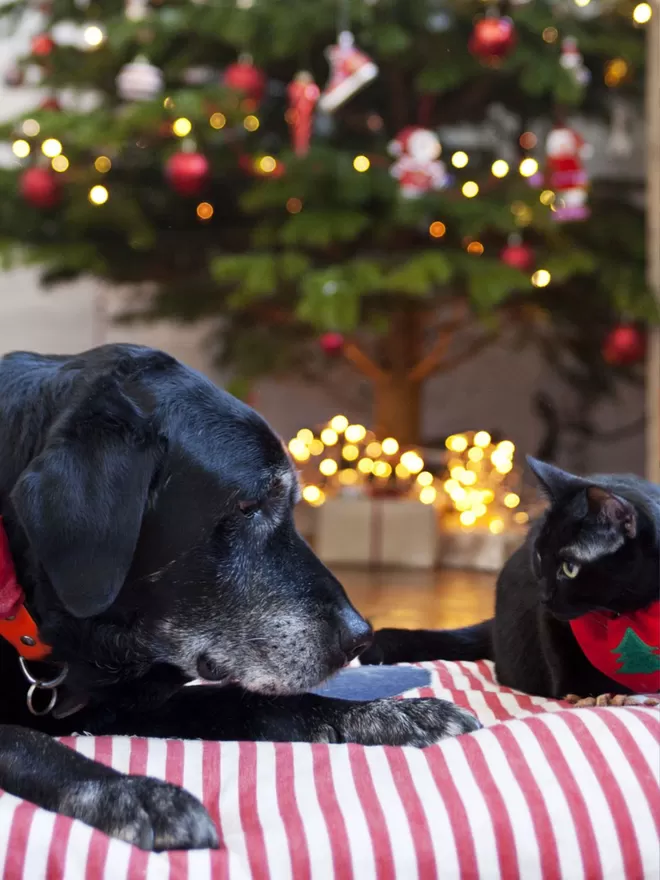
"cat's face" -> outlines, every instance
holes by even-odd
[[[657,594],[657,555],[650,559],[648,543],[640,537],[639,513],[629,501],[588,480],[574,476],[550,465],[530,459],[529,463],[551,504],[533,547],[533,567],[539,580],[542,604],[559,619],[570,620],[595,609],[624,613],[643,607],[653,599],[653,571],[655,567],[655,590]]]

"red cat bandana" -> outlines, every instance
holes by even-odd
[[[592,665],[611,679],[640,694],[660,692],[660,601],[656,601],[644,609],[620,616],[605,612],[591,612],[570,622],[572,631],[583,652]]]

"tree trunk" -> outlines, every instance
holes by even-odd
[[[419,443],[421,438],[421,399],[422,383],[406,380],[405,375],[392,375],[374,385],[374,430],[378,438],[395,437],[401,445],[414,445]]]
[[[374,429],[378,438],[394,437],[403,445],[419,444],[421,437],[421,401],[422,383],[408,379],[408,373],[419,361],[423,348],[422,313],[416,305],[405,304],[392,315],[389,333],[383,340],[380,361],[386,372],[385,377],[374,384]]]

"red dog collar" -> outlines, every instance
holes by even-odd
[[[37,625],[25,607],[23,591],[17,583],[15,570],[6,533],[0,516],[0,636],[10,643],[25,660],[36,661],[45,659],[51,652],[51,648],[40,639]]]
[[[660,692],[660,601],[655,601],[645,608],[628,614],[617,615],[601,612],[591,612],[570,622],[572,631],[583,652],[591,664],[611,679],[627,687],[635,693],[651,693]]]

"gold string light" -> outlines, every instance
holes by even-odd
[[[362,173],[367,171],[370,167],[370,161],[368,157],[364,155],[356,155],[353,161],[353,168],[357,171]]]
[[[98,206],[105,204],[109,198],[109,191],[104,185],[95,185],[89,190],[88,198],[91,203]]]

